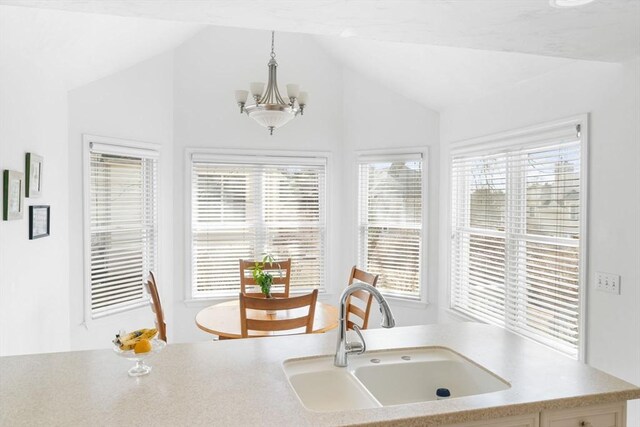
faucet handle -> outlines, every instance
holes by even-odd
[[[366,343],[363,337],[361,332],[361,328],[357,325],[353,325],[353,329],[357,334],[361,342],[348,343],[348,347],[349,353],[362,354],[366,351]]]

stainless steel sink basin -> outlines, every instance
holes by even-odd
[[[436,389],[441,388],[448,388],[452,398],[501,391],[511,387],[507,382],[473,362],[448,349],[439,347],[423,347],[411,349],[399,349],[368,352],[362,355],[349,357],[349,367],[341,368],[333,367],[333,356],[326,356],[298,359],[291,359],[284,362],[284,370],[292,386],[303,405],[309,410],[325,412],[352,409],[362,409],[436,400]]]

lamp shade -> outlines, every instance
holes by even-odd
[[[308,100],[308,93],[304,91],[302,91],[299,93],[298,100],[298,104],[301,105],[306,105]]]
[[[299,92],[299,85],[295,84],[287,84],[286,86],[287,94],[289,98],[298,98]]]
[[[256,97],[256,96],[260,97],[262,94],[264,90],[265,83],[261,82],[251,82],[250,85],[250,91],[252,95],[252,96]]]
[[[278,128],[289,122],[294,116],[291,112],[287,111],[277,110],[256,110],[258,111],[253,111],[248,115],[252,118],[258,123],[263,126],[267,128]]]
[[[235,96],[236,102],[244,104],[246,102],[248,95],[248,91],[244,90],[236,90],[235,92]]]

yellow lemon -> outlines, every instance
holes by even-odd
[[[147,339],[142,339],[136,343],[134,348],[134,352],[137,354],[142,353],[146,353],[152,350],[152,346],[151,342]]]

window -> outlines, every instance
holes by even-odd
[[[191,298],[198,298],[237,294],[240,288],[238,259],[261,259],[264,254],[271,254],[277,259],[292,258],[291,285],[292,292],[324,287],[325,273],[325,192],[326,158],[258,156],[223,156],[192,153],[191,161]]]
[[[88,248],[86,271],[88,286],[88,309],[92,318],[99,317],[135,307],[147,302],[143,289],[143,282],[149,272],[156,268],[157,246],[157,174],[158,152],[147,145],[91,137],[87,148],[85,184],[88,211],[86,221]]]
[[[451,163],[452,190],[451,308],[477,319],[502,326],[546,344],[573,357],[578,357],[581,335],[581,277],[584,246],[581,232],[584,183],[580,180],[583,162],[580,124],[572,121],[503,138],[498,136],[495,140],[503,140],[498,148],[483,150],[454,150]]]
[[[385,294],[404,298],[421,299],[421,268],[423,233],[423,154],[401,154],[403,155],[359,156],[359,221],[358,264],[364,269],[380,276],[377,286]]]

